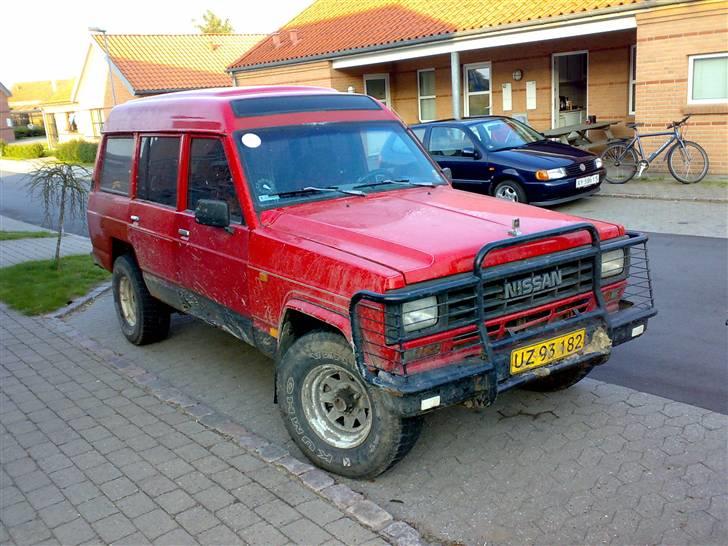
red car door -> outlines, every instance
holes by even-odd
[[[138,138],[136,174],[134,188],[134,196],[129,205],[130,223],[129,238],[134,248],[139,265],[146,277],[150,275],[168,283],[175,284],[179,282],[177,255],[180,245],[177,224],[179,165],[181,147],[181,138],[177,136],[151,135],[143,135]]]
[[[228,310],[234,311],[233,322],[249,325],[248,276],[248,229],[245,225],[228,158],[233,156],[226,148],[226,141],[217,137],[191,134],[185,146],[187,152],[184,163],[182,188],[185,192],[185,209],[179,215],[180,248],[179,259],[181,280],[185,290],[189,292],[187,306],[202,305],[201,311],[208,319],[227,327],[233,327],[224,321],[230,318]],[[228,202],[231,221],[228,229],[198,224],[195,219],[195,208],[199,199],[209,199]],[[196,297],[203,296],[204,300]]]

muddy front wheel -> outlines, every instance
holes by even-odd
[[[419,436],[422,425],[422,417],[403,418],[387,408],[382,392],[365,384],[357,371],[351,347],[340,335],[329,332],[312,332],[301,337],[285,353],[278,365],[277,374],[277,392],[278,402],[287,430],[300,449],[314,464],[332,472],[352,478],[371,478],[383,473],[407,454]]]

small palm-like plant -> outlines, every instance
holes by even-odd
[[[26,186],[31,197],[39,198],[43,204],[45,220],[52,226],[54,212],[57,211],[58,236],[55,251],[54,266],[57,270],[60,266],[61,241],[64,234],[64,222],[67,215],[74,218],[84,215],[89,186],[90,171],[78,164],[56,161],[49,161],[41,164],[29,174]]]

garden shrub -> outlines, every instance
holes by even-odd
[[[2,156],[5,158],[20,159],[32,159],[39,158],[44,156],[44,145],[41,143],[33,143],[29,144],[18,144],[6,145],[2,150]]]
[[[53,152],[56,158],[62,161],[68,162],[91,163],[95,162],[98,144],[79,139],[75,139],[64,143],[58,144]]]

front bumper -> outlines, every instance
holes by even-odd
[[[540,181],[528,182],[524,185],[530,204],[538,206],[553,205],[564,203],[592,195],[599,191],[604,180],[606,171],[602,169],[581,175],[544,182]],[[599,183],[581,188],[576,188],[576,179],[594,175],[599,175]]]
[[[604,363],[610,355],[611,348],[641,335],[646,329],[648,320],[657,313],[654,305],[646,251],[646,236],[631,232],[627,238],[600,244],[596,230],[587,223],[569,228],[563,228],[546,233],[519,237],[487,245],[479,253],[474,267],[475,287],[482,287],[487,280],[516,271],[521,273],[555,262],[552,255],[522,262],[503,272],[502,268],[483,269],[481,265],[490,251],[545,237],[585,230],[592,234],[591,248],[574,249],[572,255],[591,256],[595,264],[601,264],[601,253],[620,248],[628,249],[630,271],[618,284],[622,287],[618,307],[611,305],[608,311],[601,285],[601,267],[593,267],[593,306],[562,320],[555,320],[496,340],[489,332],[482,311],[474,321],[479,335],[479,344],[477,352],[435,368],[408,374],[406,366],[398,369],[387,369],[377,364],[364,333],[357,309],[362,301],[376,301],[384,304],[401,303],[437,293],[438,285],[430,285],[424,290],[387,295],[360,292],[352,300],[351,315],[357,363],[364,379],[386,394],[387,405],[402,416],[413,416],[433,409],[476,399],[482,404],[491,404],[500,393],[545,376],[567,369]],[[551,338],[579,328],[586,329],[587,344],[580,352],[549,365],[514,375],[510,374],[510,353],[514,349]],[[481,288],[479,309],[483,309],[483,296]],[[410,351],[402,343],[402,355]],[[386,347],[391,348],[393,341],[389,339]],[[610,291],[614,283],[603,290]]]

